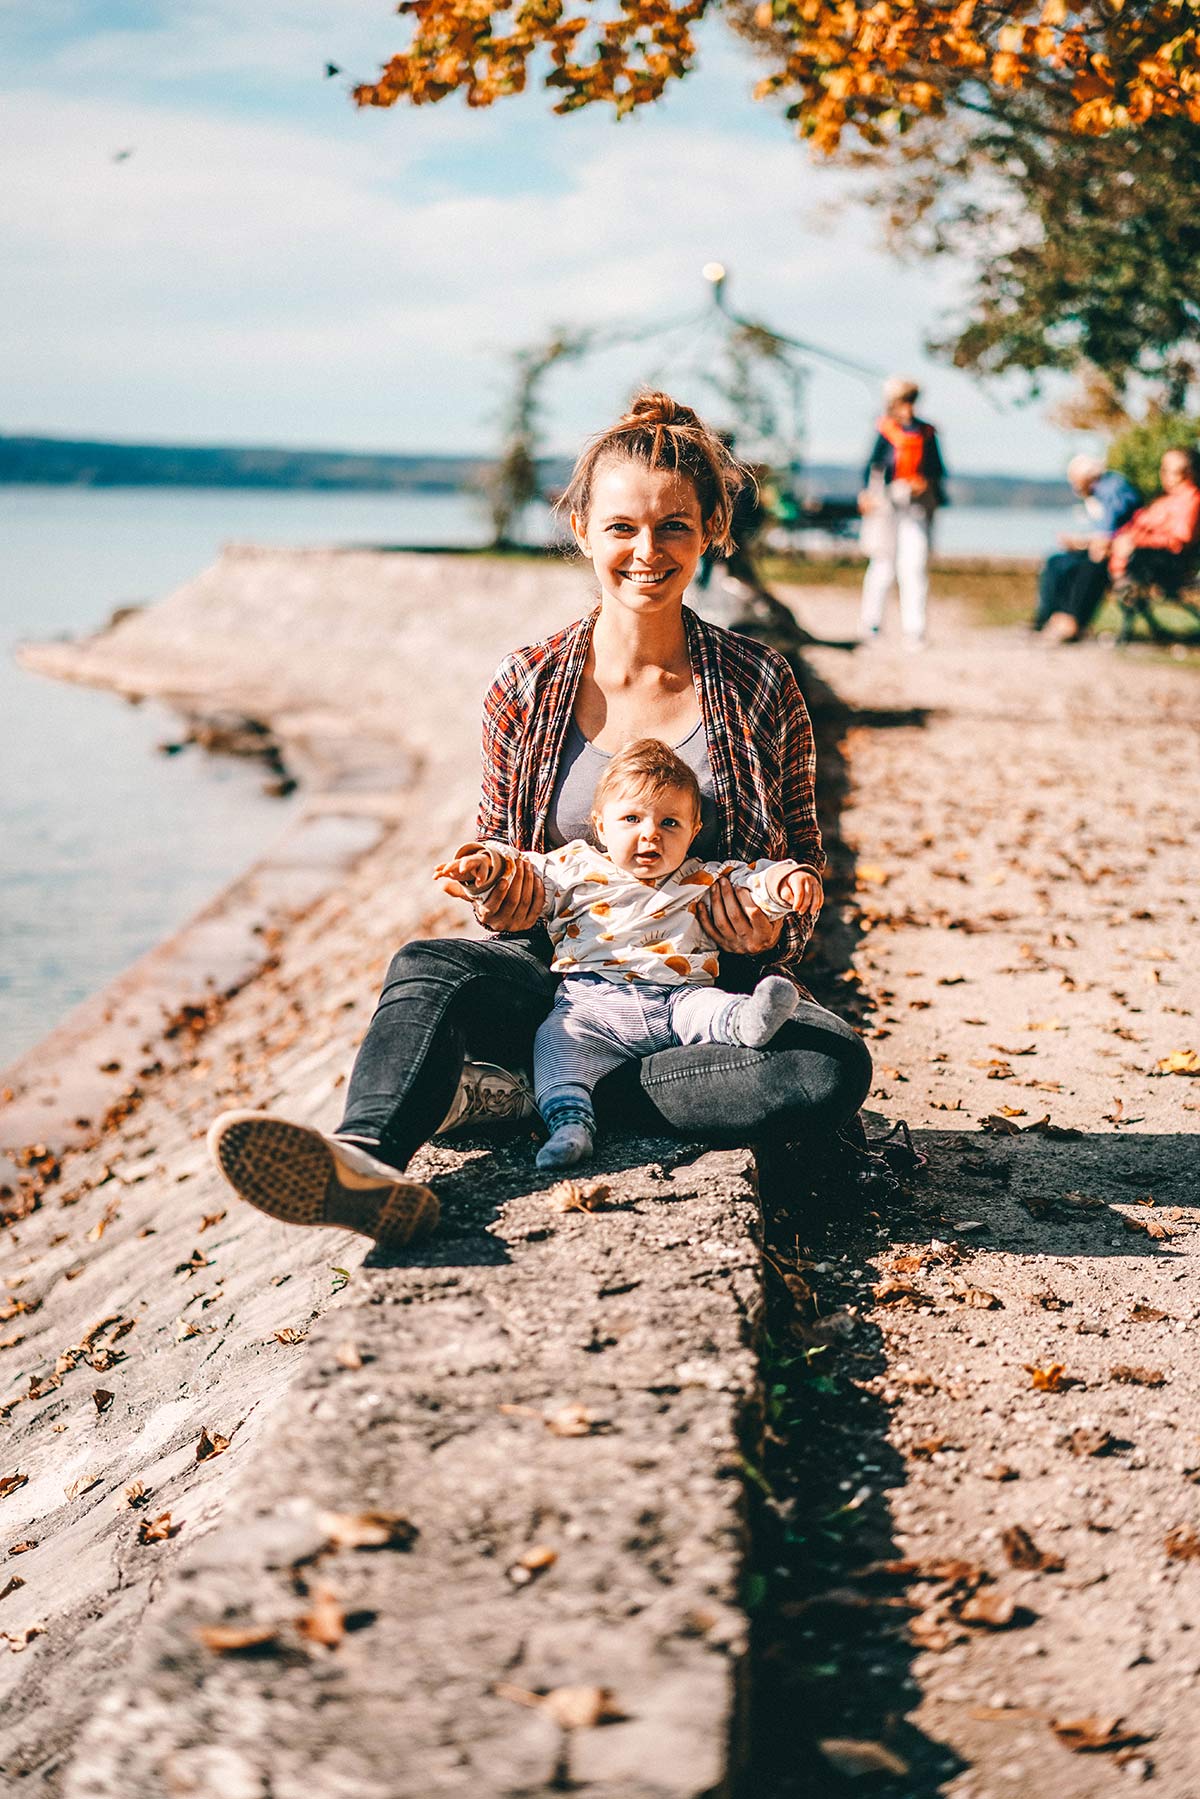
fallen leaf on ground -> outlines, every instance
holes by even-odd
[[[986,1589],[970,1596],[957,1607],[956,1615],[965,1623],[991,1629],[1004,1629],[1020,1623],[1028,1614],[1018,1612],[1017,1604],[1012,1595],[991,1589]]]
[[[307,1336],[307,1330],[290,1327],[284,1327],[274,1332],[274,1337],[276,1341],[288,1346],[299,1344],[305,1341]]]
[[[960,1445],[945,1437],[931,1437],[913,1442],[910,1452],[914,1459],[930,1461],[934,1455],[947,1450],[960,1449]]]
[[[1001,1545],[1011,1566],[1021,1569],[1046,1572],[1058,1572],[1066,1568],[1063,1557],[1039,1550],[1027,1531],[1018,1524],[1004,1529],[1001,1536]]]
[[[1018,1471],[1009,1464],[998,1462],[989,1465],[980,1470],[981,1477],[992,1481],[1003,1482],[1019,1478]]]
[[[241,1651],[261,1648],[278,1643],[279,1628],[271,1625],[216,1625],[199,1627],[194,1634],[204,1647],[218,1654],[235,1654]]]
[[[28,1482],[29,1476],[20,1472],[0,1477],[0,1499],[17,1490]]]
[[[918,1306],[931,1303],[928,1295],[904,1281],[886,1280],[877,1284],[871,1289],[874,1302],[879,1305],[905,1305]]]
[[[148,1495],[145,1485],[140,1481],[135,1481],[124,1489],[124,1501],[131,1509],[135,1509],[146,1503]]]
[[[311,1609],[296,1619],[296,1628],[306,1640],[328,1648],[336,1648],[345,1637],[345,1613],[333,1589],[325,1583],[317,1582],[310,1587],[308,1594],[311,1601]]]
[[[1070,1720],[1052,1719],[1050,1728],[1065,1747],[1077,1753],[1106,1752],[1134,1746],[1152,1740],[1149,1735],[1126,1729],[1120,1717],[1089,1716]]]
[[[545,1545],[535,1545],[528,1549],[507,1568],[506,1573],[509,1580],[515,1585],[519,1586],[528,1584],[554,1564],[558,1558],[558,1550]]]
[[[230,1439],[219,1435],[211,1436],[203,1427],[195,1449],[195,1460],[199,1462],[216,1457],[223,1453],[230,1445]]]
[[[1167,1555],[1172,1559],[1185,1561],[1190,1560],[1200,1560],[1200,1536],[1190,1526],[1177,1526],[1168,1533],[1164,1543]]]
[[[21,1576],[12,1575],[0,1591],[0,1601],[6,1598],[13,1592],[25,1586],[26,1582]]]
[[[97,1389],[91,1394],[98,1414],[103,1414],[111,1407],[115,1395],[110,1391],[102,1389]]]
[[[1166,1383],[1166,1374],[1161,1370],[1139,1366],[1119,1364],[1110,1368],[1110,1378],[1115,1382],[1122,1384],[1134,1384],[1152,1387],[1158,1387]]]
[[[138,1529],[138,1541],[143,1544],[151,1544],[169,1540],[180,1527],[172,1525],[172,1516],[170,1512],[164,1512],[154,1519],[144,1519]]]
[[[989,1114],[980,1121],[984,1129],[998,1135],[1017,1135],[1022,1133],[1020,1127],[1013,1122],[1011,1117],[1003,1114]]]
[[[1023,1365],[1031,1377],[1031,1385],[1036,1390],[1050,1392],[1059,1392],[1070,1386],[1082,1384],[1072,1377],[1066,1376],[1064,1364],[1051,1363],[1045,1367],[1027,1364]]]
[[[550,1414],[544,1415],[544,1423],[551,1433],[563,1437],[577,1437],[591,1434],[603,1426],[603,1421],[586,1407],[578,1403],[569,1403]]]
[[[27,1539],[9,1546],[8,1555],[18,1555],[34,1549],[38,1546],[38,1540],[34,1539]]]
[[[339,1344],[335,1352],[335,1359],[338,1365],[347,1370],[356,1371],[363,1367],[363,1359],[356,1345],[350,1339]]]
[[[24,1630],[13,1633],[5,1632],[0,1632],[0,1640],[6,1641],[11,1652],[19,1653],[26,1649],[32,1641],[46,1632],[46,1626],[43,1621],[29,1626]]]
[[[847,1738],[826,1738],[818,1740],[818,1749],[840,1776],[851,1779],[882,1774],[903,1777],[909,1773],[909,1763],[879,1742]]]
[[[1026,1133],[1040,1134],[1052,1140],[1062,1141],[1083,1139],[1085,1132],[1071,1127],[1064,1127],[1053,1124],[1048,1113],[1043,1118],[1024,1128]]]
[[[195,1248],[187,1260],[177,1265],[173,1271],[175,1275],[184,1274],[190,1275],[200,1269],[210,1266],[210,1261],[199,1248]]]
[[[418,1529],[403,1515],[389,1511],[372,1509],[356,1513],[323,1511],[318,1514],[318,1523],[328,1538],[329,1546],[335,1549],[409,1549],[419,1534]]]
[[[619,1706],[611,1688],[599,1686],[568,1686],[553,1689],[543,1697],[543,1708],[563,1730],[573,1730],[592,1728],[606,1722],[621,1720],[626,1715]]]
[[[1061,1444],[1077,1456],[1087,1456],[1092,1457],[1104,1455],[1116,1446],[1116,1441],[1108,1431],[1100,1427],[1080,1426],[1061,1439]]]
[[[1121,1221],[1126,1231],[1135,1234],[1141,1234],[1153,1240],[1160,1241],[1171,1239],[1179,1234],[1176,1229],[1158,1219],[1124,1215]]]
[[[1140,1303],[1133,1306],[1129,1314],[1129,1320],[1133,1322],[1143,1322],[1154,1323],[1170,1320],[1172,1315],[1145,1304]]]
[[[1057,1295],[1049,1289],[1045,1289],[1027,1295],[1030,1305],[1049,1311],[1062,1311],[1070,1308],[1073,1302]]]
[[[969,1287],[955,1292],[954,1297],[971,1307],[978,1309],[1003,1309],[1003,1303],[995,1294],[981,1288]]]
[[[587,1212],[601,1209],[611,1190],[608,1184],[603,1182],[583,1183],[568,1179],[556,1184],[548,1193],[547,1200],[553,1210],[564,1213],[577,1210]]]
[[[81,1476],[64,1488],[64,1495],[68,1500],[72,1500],[100,1484],[101,1476],[97,1474],[88,1475],[86,1474]]]
[[[1173,1051],[1156,1063],[1154,1072],[1160,1075],[1200,1075],[1200,1055],[1194,1049]]]
[[[906,1627],[908,1637],[915,1647],[934,1653],[942,1653],[962,1637],[963,1633],[957,1629],[934,1607],[911,1618]]]

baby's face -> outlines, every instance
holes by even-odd
[[[598,838],[616,866],[646,882],[655,882],[674,872],[684,861],[700,826],[689,793],[680,787],[668,787],[653,795],[618,790],[609,794],[595,821]]]

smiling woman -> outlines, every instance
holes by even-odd
[[[759,1139],[794,1151],[804,1173],[844,1166],[850,1153],[840,1136],[870,1087],[871,1059],[857,1034],[800,990],[795,974],[820,908],[823,855],[816,818],[812,727],[794,673],[783,657],[751,639],[708,625],[682,604],[704,544],[723,542],[743,472],[714,432],[689,408],[660,393],[647,393],[581,456],[567,494],[575,537],[600,583],[599,605],[588,616],[505,659],[485,699],[478,840],[437,872],[458,879],[477,852],[489,860],[474,912],[492,939],[415,941],[397,953],[347,1087],[345,1119],[332,1137],[267,1113],[236,1111],[216,1120],[209,1137],[218,1164],[242,1197],[281,1221],[345,1226],[389,1243],[407,1242],[434,1227],[437,1197],[402,1173],[420,1145],[453,1122],[532,1116],[523,1068],[560,989],[543,920],[550,911],[546,873],[564,808],[555,804],[583,744],[596,760],[650,738],[701,797],[707,782],[715,810],[716,867],[682,903],[705,953],[664,960],[698,1006],[714,982],[733,994],[765,993],[770,1027],[719,1041],[675,1028],[609,1035],[621,1048],[594,1089],[600,1125],[723,1142]],[[799,883],[788,903],[730,878],[736,864],[784,864]],[[654,868],[625,870],[652,913],[651,945],[664,933],[656,866],[664,845],[657,816],[645,844],[655,852]],[[637,979],[638,1005],[654,1008],[660,987],[631,973],[614,952],[594,972],[605,1001]],[[685,763],[663,747],[663,738],[689,750]],[[583,801],[595,813],[596,782]],[[564,853],[587,853],[576,838]]]

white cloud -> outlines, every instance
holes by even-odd
[[[441,448],[481,447],[503,379],[492,352],[540,337],[553,323],[677,315],[702,301],[699,266],[715,255],[732,267],[734,302],[783,329],[875,364],[923,367],[919,339],[947,295],[941,269],[898,270],[871,247],[869,223],[814,226],[813,204],[842,179],[816,167],[781,127],[778,137],[661,113],[617,130],[601,118],[545,122],[543,100],[480,117],[456,109],[291,125],[163,99],[103,99],[32,88],[8,98],[0,127],[0,228],[8,249],[0,275],[0,306],[25,348],[13,369],[5,425],[131,437],[262,440]],[[945,424],[958,466],[1052,466],[1058,442],[1031,417],[998,420],[963,377],[942,370],[930,375],[931,411]],[[611,356],[553,382],[553,436],[568,443],[599,420],[637,372],[634,363]],[[872,398],[843,377],[819,375],[812,388],[813,454],[858,455]],[[439,157],[466,145],[495,160],[487,192],[430,178]],[[523,126],[532,167],[548,136],[560,150],[556,184],[522,168]],[[223,0],[188,10],[206,30],[232,13]],[[298,31],[315,30],[316,4],[292,8]],[[113,164],[113,148],[133,144],[135,156]]]

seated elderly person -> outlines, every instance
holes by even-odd
[[[1038,604],[1033,623],[1035,631],[1046,629],[1049,640],[1062,642],[1077,638],[1093,615],[1108,584],[1107,558],[1114,534],[1130,519],[1142,500],[1135,486],[1122,475],[1106,468],[1098,457],[1081,454],[1070,460],[1066,477],[1096,527],[1088,534],[1063,533],[1060,537],[1060,550],[1046,559],[1039,578]]]
[[[1166,451],[1160,463],[1161,496],[1138,511],[1114,538],[1108,566],[1113,582],[1123,587],[1155,587],[1167,596],[1174,595],[1195,569],[1200,548],[1200,460],[1195,451],[1180,448]]]

